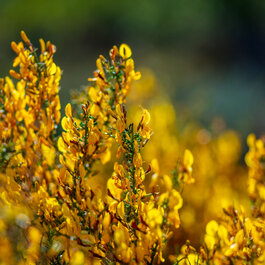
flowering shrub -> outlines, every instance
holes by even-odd
[[[248,190],[252,205],[250,213],[241,206],[237,209],[228,203],[233,193],[231,176],[245,174],[238,162],[240,155],[240,142],[235,132],[225,131],[212,138],[209,132],[199,126],[190,126],[183,129],[183,134],[177,136],[175,111],[167,100],[161,105],[150,102],[149,97],[142,95],[151,110],[137,108],[132,104],[127,108],[127,99],[133,82],[141,77],[140,73],[135,71],[131,50],[126,44],[110,49],[109,59],[101,56],[96,60],[97,69],[89,80],[90,84],[80,92],[73,94],[73,102],[65,106],[65,115],[61,120],[61,107],[58,93],[62,71],[53,61],[56,46],[40,39],[40,49],[36,49],[22,30],[21,35],[23,42],[12,42],[11,46],[17,56],[14,61],[10,76],[0,80],[0,253],[6,253],[0,256],[0,264],[158,264],[170,260],[175,264],[265,264],[264,227],[265,200],[264,173],[265,149],[263,140],[257,140],[253,134],[248,137],[249,152],[246,156],[249,173]],[[212,206],[223,199],[225,203],[219,206],[226,208],[217,221],[212,220],[206,226],[206,233],[201,247],[196,249],[188,242],[182,248],[183,238],[192,240],[201,233],[195,216],[205,208],[201,224],[217,216]],[[139,82],[136,88],[152,89],[154,82],[151,75],[143,83]],[[185,146],[191,147],[195,160],[195,179],[192,175],[193,155]],[[182,192],[185,185],[194,183],[196,178],[197,186],[189,185],[184,191],[191,189],[188,195]],[[226,181],[213,183],[215,177],[223,176]],[[136,93],[130,99],[137,104],[140,100]],[[183,199],[187,201],[180,218],[180,210],[183,205]],[[171,255],[169,241],[175,244]],[[212,204],[205,206],[212,197]],[[150,124],[155,128],[154,136]],[[221,186],[228,187],[219,192]],[[180,230],[180,223],[185,228]]]
[[[205,244],[200,248],[199,252],[189,245],[183,247],[182,251],[182,255],[175,260],[175,264],[264,264],[265,260],[264,242],[265,238],[264,230],[265,226],[264,215],[264,177],[265,170],[264,166],[265,152],[265,146],[262,140],[258,140],[252,133],[247,140],[249,147],[249,151],[246,156],[245,160],[249,168],[248,185],[248,190],[252,205],[250,214],[246,214],[243,206],[238,209],[231,206],[223,210],[224,214],[218,223],[214,219],[208,223],[206,227],[206,233],[204,239]]]
[[[142,78],[138,81],[134,83],[133,88],[129,96],[129,116],[138,118],[141,114],[141,110],[139,110],[139,102],[147,106],[152,118],[150,124],[154,132],[150,141],[143,151],[143,155],[147,161],[151,161],[155,158],[159,163],[159,169],[161,175],[167,174],[168,171],[174,169],[176,165],[176,161],[181,161],[181,156],[186,148],[190,149],[194,157],[193,176],[196,181],[191,185],[187,185],[181,190],[184,203],[180,212],[181,226],[177,233],[174,233],[167,248],[168,253],[178,252],[177,248],[188,239],[198,248],[203,239],[202,232],[210,220],[216,218],[223,214],[222,209],[233,205],[236,207],[243,205],[247,212],[249,211],[249,199],[246,191],[247,171],[241,160],[242,154],[241,140],[239,134],[231,129],[227,129],[224,122],[221,118],[215,118],[207,128],[201,126],[198,122],[185,117],[185,110],[175,111],[174,107],[168,98],[163,92],[163,87],[159,84],[154,75],[149,69],[142,69]]]
[[[97,61],[97,69],[90,80],[93,85],[88,87],[79,113],[74,112],[70,103],[66,107],[61,123],[63,129],[62,136],[57,137],[57,126],[60,121],[59,83],[61,76],[60,68],[53,62],[55,46],[40,39],[40,55],[22,30],[21,35],[24,42],[16,43],[12,42],[11,46],[17,55],[13,67],[19,66],[19,72],[10,69],[10,75],[18,80],[16,84],[8,77],[1,81],[1,240],[0,246],[7,254],[1,258],[4,263],[35,264],[79,264],[102,263],[150,264],[163,261],[162,251],[172,230],[180,227],[179,210],[182,206],[182,199],[178,190],[180,183],[193,181],[191,175],[193,158],[189,150],[185,151],[183,162],[177,173],[172,176],[163,175],[164,186],[158,194],[155,188],[155,180],[151,189],[148,193],[144,185],[145,175],[151,172],[158,174],[157,165],[152,168],[143,162],[141,153],[151,134],[149,113],[145,108],[138,123],[128,123],[125,103],[132,81],[139,79],[140,73],[135,71],[130,49],[125,43],[118,49],[115,45],[110,52],[110,61],[101,56]],[[93,166],[97,164],[103,165],[109,161],[112,155],[111,147],[115,142],[118,146],[113,173],[108,177],[106,189],[92,184],[91,179],[100,174]]]

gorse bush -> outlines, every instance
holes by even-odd
[[[144,108],[142,116],[137,124],[128,124],[125,103],[133,80],[139,79],[140,74],[134,71],[134,65],[129,47],[124,44],[118,48],[114,46],[110,53],[110,61],[101,56],[97,61],[97,70],[91,80],[95,86],[88,87],[87,95],[83,99],[82,111],[74,116],[71,104],[67,104],[61,124],[64,131],[57,140],[56,129],[60,119],[60,103],[58,95],[61,72],[52,60],[56,48],[49,42],[40,41],[41,54],[31,43],[23,31],[21,35],[26,46],[12,42],[11,46],[17,55],[13,66],[19,66],[19,73],[11,70],[10,75],[19,80],[16,85],[7,77],[1,84],[2,111],[1,116],[1,133],[2,147],[1,166],[3,229],[17,236],[20,229],[25,238],[19,238],[14,249],[11,241],[5,236],[5,245],[10,251],[10,255],[21,262],[36,263],[64,264],[69,262],[73,264],[101,261],[105,263],[152,263],[156,260],[163,261],[162,252],[172,227],[178,228],[180,223],[178,211],[182,204],[182,199],[178,191],[179,183],[191,180],[192,154],[186,151],[181,169],[172,177],[164,176],[165,184],[164,190],[158,195],[155,191],[147,193],[143,183],[145,176],[151,169],[143,164],[141,152],[152,134],[149,127],[150,115]],[[105,188],[90,184],[90,178],[98,174],[94,168],[94,164],[99,163],[103,165],[111,159],[111,146],[115,141],[118,147],[113,171],[107,182],[106,193]]]
[[[192,230],[191,235],[199,233],[195,216],[212,196],[204,185],[213,175],[241,176],[244,171],[238,164],[240,144],[236,133],[228,131],[211,140],[208,131],[197,127],[188,130],[180,139],[191,148],[199,162],[195,166],[199,186],[188,196],[183,193],[184,185],[196,182],[192,175],[193,157],[192,152],[182,146],[176,136],[174,111],[168,102],[159,106],[150,104],[150,109],[155,118],[153,124],[159,133],[153,133],[150,127],[151,115],[147,109],[131,106],[128,111],[127,98],[134,80],[140,79],[140,73],[135,71],[131,50],[126,44],[110,49],[109,59],[101,56],[96,60],[97,69],[89,80],[90,85],[73,95],[72,104],[68,103],[65,108],[65,115],[61,120],[61,107],[58,93],[62,70],[53,61],[56,46],[40,39],[40,48],[36,49],[22,30],[21,35],[23,42],[12,42],[11,46],[17,56],[12,66],[18,70],[10,70],[10,76],[0,80],[0,136],[1,140],[0,151],[0,260],[2,264],[157,264],[170,261],[174,264],[265,264],[265,220],[265,197],[264,174],[265,153],[264,142],[250,135],[248,139],[249,151],[245,158],[249,171],[248,191],[252,206],[248,213],[242,205],[237,209],[227,204],[219,220],[207,223],[205,236],[197,250],[188,242],[181,247],[182,242],[190,239],[187,230]],[[183,196],[188,202],[182,222],[186,232],[180,230],[181,220],[179,212],[183,205]],[[144,83],[137,86],[147,90],[153,86],[153,79],[147,77]],[[182,158],[175,159],[176,149],[182,150]],[[135,93],[132,101],[138,102],[139,98]],[[222,193],[212,201],[222,197],[230,198]],[[211,217],[210,207],[205,212]],[[172,254],[171,242],[175,244]],[[181,243],[176,244],[179,236]],[[147,157],[146,163],[142,157]]]

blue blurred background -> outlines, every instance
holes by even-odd
[[[96,59],[99,54],[107,55],[109,49],[115,44],[126,43],[130,45],[133,51],[136,64],[136,68],[145,67],[151,68],[162,86],[170,96],[177,110],[177,115],[181,116],[188,111],[191,118],[198,120],[207,127],[214,117],[223,117],[229,127],[240,131],[243,137],[252,132],[260,134],[265,132],[265,77],[265,1],[259,0],[195,0],[191,1],[187,0],[136,0],[132,1],[118,0],[113,1],[105,0],[47,0],[43,1],[33,0],[0,0],[0,76],[6,76],[11,67],[14,56],[9,44],[12,40],[19,41],[22,28],[36,44],[39,37],[52,41],[57,47],[56,62],[63,70],[61,95],[63,107],[70,98],[70,90],[87,84],[87,78],[92,75]]]

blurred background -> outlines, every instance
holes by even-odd
[[[151,161],[154,156],[159,159],[162,174],[169,173],[181,156],[185,147],[191,149],[195,159],[194,174],[197,183],[186,188],[183,193],[184,206],[181,212],[182,228],[173,241],[179,246],[188,239],[197,246],[202,242],[206,223],[212,218],[217,218],[222,212],[222,207],[239,204],[249,205],[247,193],[247,170],[243,162],[244,155],[247,149],[245,142],[246,137],[251,131],[261,136],[265,131],[265,1],[257,0],[248,1],[244,0],[166,0],[162,1],[154,0],[115,1],[103,0],[48,0],[44,1],[30,0],[0,0],[0,76],[6,76],[11,66],[14,55],[10,47],[11,41],[20,41],[20,30],[24,30],[37,47],[39,37],[52,41],[57,47],[55,61],[63,70],[60,94],[63,108],[70,99],[70,91],[88,84],[87,78],[92,76],[98,54],[107,56],[110,48],[125,42],[131,46],[137,69],[142,71],[142,80],[136,85],[130,99],[132,110],[137,111],[141,105],[150,109],[152,118],[152,127],[155,133],[144,154],[146,161]],[[108,177],[113,165],[109,165],[106,173]]]
[[[151,69],[162,86],[170,97],[177,111],[177,115],[187,115],[203,123],[206,127],[216,117],[222,117],[226,123],[228,127],[240,131],[244,138],[250,132],[261,133],[265,131],[265,106],[264,102],[265,96],[264,81],[265,61],[265,2],[258,0],[222,0],[198,0],[192,1],[176,0],[153,1],[141,0],[128,1],[90,0],[48,0],[44,1],[28,0],[0,0],[0,75],[5,76],[10,68],[14,57],[9,44],[13,40],[17,41],[21,38],[19,32],[22,28],[37,45],[38,38],[42,37],[47,40],[51,40],[57,47],[56,62],[64,71],[61,86],[62,106],[70,99],[69,89],[77,89],[81,86],[87,84],[87,77],[91,76],[92,72],[95,67],[95,60],[99,54],[107,55],[110,48],[113,44],[128,43],[132,48],[137,68],[146,67]]]

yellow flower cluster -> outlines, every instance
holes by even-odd
[[[179,210],[182,206],[183,201],[179,191],[181,184],[194,182],[192,175],[193,156],[190,151],[186,150],[182,161],[171,175],[161,174],[157,159],[153,159],[150,164],[144,161],[142,157],[143,151],[152,133],[149,126],[151,117],[147,110],[143,108],[141,118],[136,122],[129,123],[125,103],[133,81],[140,78],[140,73],[135,71],[130,48],[123,43],[118,49],[115,45],[110,52],[110,60],[100,56],[96,63],[97,69],[89,80],[92,84],[78,97],[79,107],[75,108],[69,103],[65,109],[65,116],[61,121],[63,132],[59,137],[57,128],[60,118],[59,82],[61,77],[61,70],[53,61],[55,46],[40,39],[40,50],[34,47],[22,30],[21,35],[23,42],[16,43],[12,42],[11,46],[17,55],[12,67],[18,67],[17,71],[11,69],[10,74],[17,82],[8,77],[0,81],[0,142],[0,253],[6,253],[0,256],[1,264],[131,264],[152,264],[164,261],[162,252],[173,231],[180,226]],[[113,172],[108,175],[106,188],[93,180],[101,177],[103,166],[111,160],[115,142],[117,148]],[[145,183],[147,174],[152,174],[149,189]]]
[[[231,129],[227,129],[224,121],[220,118],[215,118],[207,128],[203,127],[198,121],[195,121],[186,114],[187,110],[178,110],[179,106],[173,105],[163,91],[164,90],[155,77],[151,70],[147,69],[142,69],[142,79],[134,83],[132,92],[129,96],[130,107],[127,115],[133,119],[137,120],[141,114],[138,108],[139,102],[146,105],[152,117],[150,124],[153,130],[152,139],[144,149],[143,152],[146,161],[152,161],[154,156],[159,162],[159,169],[162,175],[168,173],[169,169],[179,168],[178,164],[183,155],[185,148],[189,148],[194,156],[193,175],[195,183],[181,188],[184,203],[180,212],[181,228],[178,233],[174,233],[171,243],[167,249],[168,253],[174,253],[180,244],[180,241],[183,245],[188,237],[194,246],[199,247],[203,238],[202,232],[208,222],[214,218],[218,218],[223,214],[222,209],[233,205],[238,208],[242,204],[248,213],[249,209],[249,199],[245,189],[247,177],[247,171],[241,160],[241,140],[239,134]]]
[[[247,142],[249,147],[249,151],[245,158],[246,163],[249,168],[248,189],[249,195],[253,203],[253,212],[254,216],[261,217],[265,217],[265,190],[264,181],[265,169],[264,165],[265,161],[265,153],[264,140],[260,139],[256,139],[255,135],[251,134],[248,137]]]
[[[265,232],[264,209],[264,182],[265,170],[264,166],[265,150],[265,144],[261,139],[257,139],[252,133],[247,140],[249,147],[249,151],[246,155],[245,159],[249,168],[248,181],[248,187],[249,195],[252,201],[251,213],[247,215],[242,205],[238,210],[231,206],[225,209],[222,218],[217,222],[213,220],[208,223],[206,227],[206,233],[204,237],[205,244],[198,252],[193,248],[188,245],[183,247],[181,255],[176,260],[176,264],[265,264]]]
[[[142,80],[134,84],[142,75],[134,69],[131,49],[126,44],[110,49],[109,60],[101,55],[96,62],[97,69],[89,80],[89,85],[80,92],[73,94],[73,101],[65,106],[65,115],[61,120],[61,108],[59,96],[60,69],[53,61],[56,46],[40,39],[40,48],[35,48],[22,30],[21,35],[22,41],[18,43],[12,42],[11,46],[16,54],[10,76],[0,80],[0,251],[0,264],[49,264],[53,265],[116,264],[157,264],[170,261],[175,264],[265,264],[265,187],[264,183],[265,169],[265,139],[257,139],[252,133],[247,140],[249,151],[244,158],[248,168],[248,197],[246,191],[247,171],[240,163],[241,149],[240,138],[236,132],[226,129],[222,120],[215,119],[210,128],[205,129],[196,122],[187,122],[183,117],[177,116],[173,106],[160,90],[155,92],[157,83],[151,71],[145,69]],[[149,109],[139,108],[139,101]],[[251,207],[246,203],[250,197]]]

